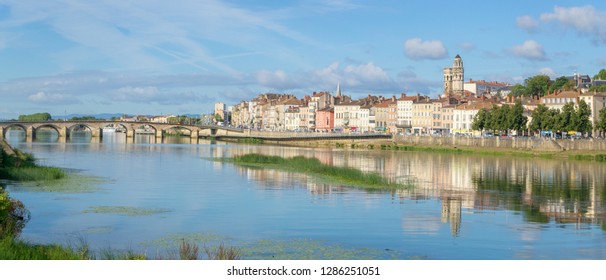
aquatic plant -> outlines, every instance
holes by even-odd
[[[400,184],[389,180],[378,173],[374,172],[366,172],[350,167],[340,167],[328,165],[321,163],[319,159],[315,158],[308,158],[301,156],[297,156],[290,158],[285,158],[277,156],[271,156],[253,153],[234,157],[232,160],[236,164],[242,165],[263,166],[270,167],[290,171],[314,175],[356,186],[377,190],[394,189],[407,187],[407,185]]]
[[[130,216],[144,216],[162,213],[169,212],[172,210],[161,208],[142,208],[138,207],[118,206],[95,206],[93,207],[89,207],[89,209],[83,211],[83,213],[88,213],[111,214],[124,214]]]
[[[199,255],[199,250],[198,245],[188,242],[185,241],[185,239],[183,239],[179,249],[180,260],[197,260]]]
[[[24,153],[17,149],[13,149],[16,155],[9,155],[1,149],[0,152],[0,179],[4,179],[20,181],[39,181],[59,179],[65,177],[65,172],[59,168],[40,166],[35,163],[35,159],[32,154]]]
[[[241,254],[242,256],[241,250],[235,247],[227,246],[222,243],[217,246],[210,247],[208,246],[204,246],[204,250],[209,260],[237,260],[241,259]]]

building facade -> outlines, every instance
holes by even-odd
[[[453,62],[453,66],[448,68],[444,68],[443,72],[444,74],[444,93],[462,93],[464,90],[464,71],[463,62],[460,56],[459,57],[458,53]]]

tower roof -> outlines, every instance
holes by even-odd
[[[461,58],[459,54],[457,54],[455,58],[456,60],[457,58],[460,59]]]

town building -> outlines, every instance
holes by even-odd
[[[545,105],[549,108],[557,109],[561,110],[564,105],[571,102],[575,104],[578,104],[581,93],[578,91],[565,91],[557,90],[540,98],[540,103]]]
[[[334,130],[334,107],[328,107],[323,109],[319,109],[316,113],[315,121],[316,125],[316,131],[323,132],[329,132]]]
[[[580,95],[580,100],[584,100],[591,110],[591,114],[589,118],[593,126],[593,133],[595,136],[598,132],[598,129],[596,129],[596,124],[599,118],[599,114],[600,110],[606,107],[606,93],[588,92]]]
[[[448,68],[444,68],[443,72],[444,76],[444,93],[462,93],[464,90],[464,71],[463,62],[460,56],[457,54],[453,62],[453,66]]]
[[[474,80],[470,79],[470,80],[464,83],[464,90],[471,92],[475,94],[486,94],[506,96],[507,93],[509,93],[511,85],[507,83],[503,83],[494,81],[489,82],[484,80]]]
[[[489,110],[493,107],[494,103],[487,101],[480,102],[475,102],[467,104],[462,104],[455,107],[453,111],[453,128],[451,132],[457,134],[455,133],[471,134],[473,130],[472,129],[472,124],[474,119],[476,115],[480,109],[487,109]]]

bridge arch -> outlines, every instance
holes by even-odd
[[[24,133],[24,136],[27,137],[27,127],[21,124],[15,123],[14,124],[10,124],[6,126],[2,127],[0,127],[1,131],[0,132],[0,136],[5,137],[6,137],[7,134],[11,129],[16,127],[21,129]]]
[[[64,133],[60,127],[56,125],[52,124],[43,124],[36,126],[32,126],[32,131],[34,134],[34,135],[44,128],[50,128],[54,130],[58,133],[59,136],[63,136],[64,134]]]
[[[168,131],[173,130],[184,130],[188,131],[189,134],[184,134],[190,136],[194,133],[194,129],[191,128],[186,126],[180,125],[169,125],[171,126],[166,126],[162,129],[162,133],[163,135],[168,133]]]

